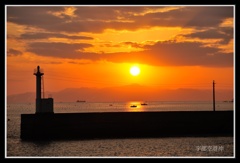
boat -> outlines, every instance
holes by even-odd
[[[141,103],[141,105],[147,105],[147,103]]]
[[[233,98],[232,100],[228,101],[226,100],[222,102],[233,102]]]
[[[78,100],[75,102],[87,102],[83,100],[82,100]]]
[[[132,105],[129,107],[137,107],[137,105]]]

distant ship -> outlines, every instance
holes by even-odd
[[[233,98],[232,100],[228,101],[222,101],[225,102],[234,102]]]
[[[84,100],[78,100],[75,102],[87,102]]]
[[[137,105],[132,105],[129,107],[137,107]]]
[[[147,105],[147,103],[141,103],[141,105]]]

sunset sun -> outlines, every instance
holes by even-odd
[[[136,66],[134,66],[130,68],[130,71],[131,75],[135,76],[139,75],[140,71],[140,69]]]

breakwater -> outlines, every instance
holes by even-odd
[[[20,136],[22,140],[44,140],[67,139],[92,139],[115,138],[126,138],[165,137],[192,136],[233,136],[233,123],[234,125],[233,116],[234,118],[233,111],[174,111],[170,112],[105,112],[83,113],[71,113],[27,114],[21,114],[21,125]]]

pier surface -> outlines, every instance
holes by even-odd
[[[233,136],[234,121],[233,120],[233,111],[173,111],[171,112],[108,112],[86,113],[66,113],[44,114],[21,114],[21,131],[20,135],[22,140],[43,140],[47,139],[51,140],[58,139],[80,139],[125,138],[163,137],[193,136],[195,137],[200,136]]]

